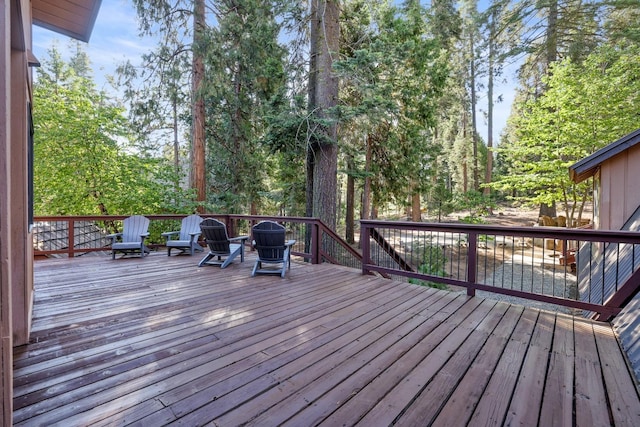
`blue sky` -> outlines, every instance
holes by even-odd
[[[141,38],[139,34],[136,15],[130,0],[109,0],[103,2],[96,20],[93,32],[89,43],[85,45],[85,49],[90,58],[98,89],[113,90],[106,82],[105,76],[114,74],[117,66],[127,60],[131,61],[134,65],[139,64],[141,55],[150,51],[155,44],[152,38]],[[57,39],[58,48],[64,57],[69,45],[69,38],[63,36],[48,30],[35,26],[33,36],[33,51],[36,57],[41,60],[47,56],[47,51]],[[513,97],[513,89],[512,84],[498,85],[494,92],[495,99],[502,94],[504,101],[494,106],[494,144],[499,143],[499,136],[509,114]],[[487,128],[483,114],[478,113],[478,129],[485,142],[487,138]],[[513,81],[514,70],[505,70],[504,75],[509,81]],[[486,112],[486,98],[479,98],[479,107]]]
[[[98,87],[106,89],[104,75],[113,75],[117,66],[127,60],[135,64],[139,63],[141,55],[151,50],[155,44],[151,38],[143,38],[139,36],[136,14],[129,0],[110,0],[102,2],[89,43],[84,46],[86,51],[89,56]],[[46,29],[34,26],[33,39],[33,51],[36,57],[41,60],[47,57],[47,52],[55,41],[63,57],[67,58],[68,47],[71,39]]]

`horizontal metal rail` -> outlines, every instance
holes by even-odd
[[[599,320],[606,320],[616,315],[640,287],[640,233],[625,231],[610,231],[560,228],[556,227],[514,227],[456,224],[400,222],[361,220],[361,246],[363,257],[363,274],[375,272],[389,276],[405,277],[414,282],[430,286],[463,287],[471,297],[479,290],[564,307],[570,310],[580,310]],[[394,257],[384,246],[389,245],[394,248]],[[401,264],[395,259],[399,256],[402,260]]]

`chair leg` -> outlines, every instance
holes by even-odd
[[[212,258],[214,257],[214,255],[210,253],[209,253],[199,262],[198,267],[200,267],[205,264]]]
[[[225,260],[222,264],[220,268],[225,268],[237,257],[238,253],[238,251],[235,252],[230,254]]]
[[[253,270],[251,274],[251,277],[254,277],[256,274],[258,268],[261,267],[261,264],[259,260],[256,260]]]

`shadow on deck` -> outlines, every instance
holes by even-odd
[[[364,426],[409,425],[519,425],[640,426],[640,401],[635,382],[610,326],[564,315],[363,275],[359,271],[328,265],[294,264],[285,278],[269,276],[250,277],[252,259],[224,268],[195,266],[201,257],[155,255],[113,261],[107,257],[86,257],[35,262],[36,298],[30,344],[14,350],[14,424],[19,425],[205,425],[360,425]]]

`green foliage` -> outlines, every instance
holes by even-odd
[[[431,34],[428,27],[429,17],[426,9],[417,1],[407,1],[398,6],[382,2],[355,2],[354,10],[346,15],[358,30],[351,28],[345,36],[344,58],[334,65],[343,82],[341,98],[345,101],[338,112],[343,122],[342,147],[354,156],[356,164],[365,168],[364,159],[358,159],[355,153],[363,153],[368,149],[372,154],[370,169],[362,171],[359,176],[371,176],[375,204],[380,205],[385,202],[405,203],[410,194],[428,189],[435,170],[432,166],[439,153],[438,147],[433,144],[430,129],[435,124],[436,110],[448,70],[440,55],[440,39]]]
[[[487,196],[480,192],[473,190],[462,194],[458,193],[456,194],[454,203],[458,210],[469,211],[469,215],[459,220],[462,222],[472,224],[480,224],[485,223],[482,217],[488,215],[495,207],[495,202],[491,196]]]
[[[34,85],[34,212],[38,215],[142,214],[163,212],[162,199],[169,191],[157,174],[162,168],[161,160],[132,155],[127,144],[128,129],[123,109],[113,102],[103,93],[96,90],[90,75],[88,59],[79,48],[69,63],[65,63],[55,47],[50,50],[50,59],[43,60],[43,67],[38,69],[38,77]]]
[[[567,60],[556,64],[551,75],[545,80],[548,89],[541,97],[527,100],[519,107],[523,113],[512,121],[516,131],[517,139],[500,147],[497,151],[511,160],[511,169],[494,184],[494,188],[504,191],[517,191],[517,198],[528,203],[550,205],[555,202],[563,203],[569,220],[571,206],[590,197],[590,187],[587,183],[575,184],[569,178],[568,167],[623,135],[637,128],[637,106],[640,101],[640,82],[637,65],[638,47],[621,51],[604,48],[588,56],[581,66]]]
[[[418,272],[424,274],[441,277],[446,277],[446,272],[445,268],[446,262],[446,258],[444,254],[444,250],[438,245],[428,245],[421,249],[424,251],[422,263],[418,268]],[[442,283],[427,281],[421,281],[413,278],[408,281],[412,283],[439,289],[447,289],[447,285]]]
[[[455,210],[454,196],[453,192],[448,189],[442,180],[438,180],[436,184],[430,190],[427,197],[427,207],[430,212],[435,212],[438,218],[439,223],[444,215],[445,216],[451,213]]]
[[[276,154],[261,143],[268,130],[268,117],[277,116],[287,104],[284,65],[285,50],[278,42],[280,27],[274,16],[271,4],[253,0],[243,0],[232,4],[218,3],[218,26],[208,28],[206,34],[206,46],[203,46],[207,77],[203,95],[207,106],[207,146],[208,150],[207,163],[209,190],[209,204],[214,209],[232,213],[248,212],[250,207],[257,208],[263,203],[260,196],[278,191],[279,181],[269,189],[269,172],[276,171],[281,163],[268,156]],[[296,144],[287,140],[285,144]]]

